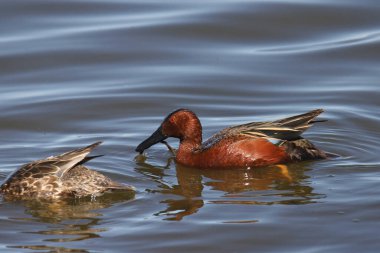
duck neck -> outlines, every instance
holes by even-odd
[[[201,147],[201,142],[202,140],[201,135],[197,138],[185,138],[180,141],[180,144],[178,150],[176,154],[176,161],[182,164],[189,166],[198,166],[201,152],[197,152]]]
[[[194,115],[184,128],[185,129],[186,129],[183,135],[180,139],[180,144],[179,149],[187,150],[188,151],[192,151],[196,150],[200,148],[202,144],[202,127],[200,122],[198,118]]]
[[[180,141],[180,144],[179,149],[182,150],[190,152],[192,152],[196,150],[199,150],[201,146],[202,140],[201,136],[200,138],[196,139],[184,139]]]

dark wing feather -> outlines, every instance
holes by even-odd
[[[76,165],[84,160],[86,160],[86,156],[97,146],[102,142],[97,142],[86,147],[70,151],[60,155],[56,156],[52,156],[42,160],[38,160],[24,165],[8,178],[16,178],[24,177],[27,175],[33,177],[41,177],[45,175],[55,175],[61,178],[68,171]]]
[[[270,122],[256,122],[245,124],[238,126],[234,127],[236,132],[237,129],[241,134],[252,136],[267,138],[273,138],[283,140],[294,140],[300,138],[300,135],[305,131],[315,122],[314,119],[324,111],[322,109],[318,109],[306,113],[282,119]]]
[[[58,156],[51,157],[47,159],[51,160],[53,166],[55,166],[59,167],[59,172],[58,170],[56,174],[58,177],[62,177],[66,172],[79,163],[83,161],[90,152],[96,147],[102,143],[100,142],[96,142],[86,147],[67,152]]]
[[[272,123],[279,124],[284,127],[287,127],[302,131],[302,132],[309,128],[313,123],[318,122],[313,120],[318,116],[323,112],[324,112],[323,109],[317,109],[312,111],[302,114],[286,118],[275,121]]]
[[[239,126],[233,127],[235,131],[239,131],[241,134],[259,137],[268,138],[272,138],[284,140],[293,140],[299,138],[301,134],[305,131],[315,122],[317,122],[313,120],[324,111],[322,109],[318,109],[306,113],[282,119],[270,122],[256,122],[245,124]]]
[[[239,135],[244,135],[253,137],[258,138],[263,138],[285,140],[294,140],[300,138],[300,135],[314,123],[319,121],[313,120],[324,111],[321,109],[317,109],[312,111],[302,114],[278,120],[274,121],[262,122],[253,122],[235,126],[230,127],[225,129],[214,135],[203,143],[202,148],[206,149],[225,137]]]

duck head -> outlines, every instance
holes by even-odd
[[[135,150],[140,153],[157,143],[164,141],[166,138],[171,137],[178,138],[182,144],[183,141],[190,141],[201,144],[202,140],[202,130],[200,122],[197,116],[191,111],[187,109],[178,109],[167,116],[163,121],[156,131],[149,137],[145,140],[139,144]]]

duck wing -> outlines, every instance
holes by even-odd
[[[61,177],[68,171],[76,165],[80,163],[81,164],[98,156],[88,157],[87,156],[95,147],[99,146],[102,142],[99,141],[83,148],[78,149],[71,151],[65,153],[60,155],[48,158],[52,163],[50,164],[54,167],[57,167],[58,171],[57,169],[56,176]]]
[[[300,138],[300,135],[316,122],[323,122],[324,120],[315,121],[315,118],[323,112],[323,109],[318,109],[302,114],[289,117],[274,121],[266,122],[253,122],[245,124],[232,127],[230,129],[232,132],[255,137],[267,138],[271,138],[283,140],[294,140]]]
[[[54,175],[60,178],[72,168],[78,164],[91,159],[92,157],[85,157],[97,146],[102,142],[97,142],[85,147],[70,151],[56,156],[52,156],[45,159],[39,160],[23,165],[22,167],[9,177],[8,181],[9,180],[17,178],[27,178],[25,177],[40,178],[49,175]]]
[[[317,109],[306,113],[293,116],[274,121],[262,122],[252,122],[240,125],[230,127],[226,128],[219,132],[215,134],[207,140],[202,144],[202,149],[206,149],[214,145],[221,140],[228,137],[237,136],[242,135],[255,138],[261,138],[281,140],[286,140],[290,141],[299,139],[301,134],[309,128],[313,123],[326,121],[324,120],[315,120],[315,118],[323,112],[323,109]]]

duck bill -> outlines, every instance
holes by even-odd
[[[143,153],[143,151],[160,142],[166,139],[167,137],[162,132],[162,130],[160,126],[151,136],[138,145],[136,149],[135,150],[141,154]]]

